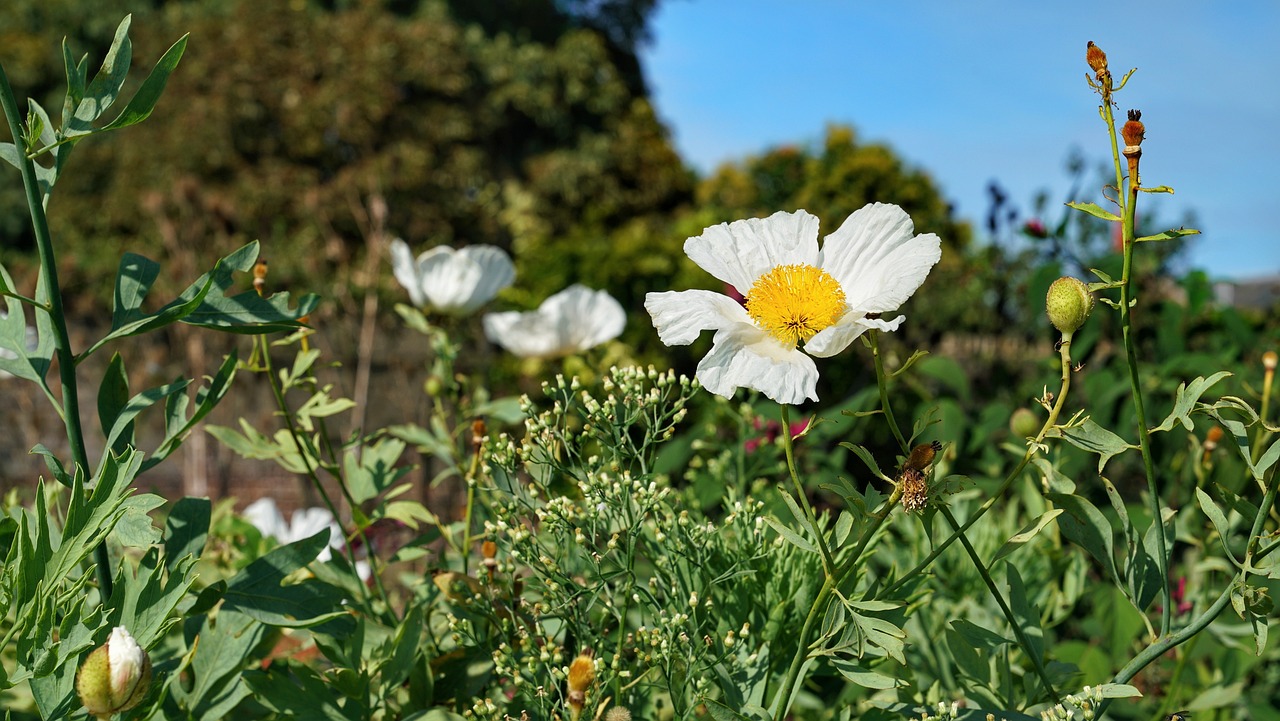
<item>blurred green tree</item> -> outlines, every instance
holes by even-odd
[[[260,237],[272,264],[272,280],[310,287],[324,278],[326,295],[349,308],[354,289],[376,281],[359,275],[368,246],[360,219],[368,197],[381,196],[390,208],[386,226],[420,251],[436,244],[492,243],[515,251],[526,295],[536,301],[558,290],[568,268],[558,249],[570,242],[583,263],[604,262],[608,232],[655,212],[667,213],[691,197],[693,184],[646,99],[634,52],[654,0],[571,2],[532,0],[503,4],[510,12],[482,13],[484,3],[392,0],[261,2],[249,0],[187,0],[136,9],[135,56],[154,57],[175,33],[190,32],[193,39],[153,123],[83,149],[76,161],[84,166],[54,194],[53,230],[77,261],[64,275],[70,289],[101,300],[107,291],[98,281],[114,268],[122,247],[153,255],[208,248],[208,254]],[[3,8],[6,48],[50,48],[50,35],[81,24],[68,16],[108,18],[68,39],[77,54],[88,49],[96,63],[124,2],[74,3],[57,11],[39,0],[13,0]],[[61,57],[30,50],[14,61],[13,80],[42,100],[61,86]],[[24,231],[18,224],[0,230],[20,246]],[[21,198],[5,196],[5,211]]]

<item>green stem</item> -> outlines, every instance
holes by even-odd
[[[780,403],[781,415],[783,444],[790,477],[799,500],[805,512],[822,556],[825,576],[832,577],[835,573],[835,562],[831,551],[822,532],[817,523],[815,514],[808,500],[796,468],[793,449],[793,440],[791,436],[789,414],[789,406]]]
[[[1168,542],[1161,514],[1161,499],[1155,471],[1141,385],[1133,326],[1132,307],[1134,302],[1132,286],[1132,271],[1135,231],[1136,203],[1139,183],[1136,162],[1131,165],[1126,196],[1123,203],[1122,231],[1123,235],[1123,269],[1120,288],[1120,318],[1141,451],[1147,483],[1153,523],[1157,525],[1157,566],[1162,582],[1162,603],[1160,635],[1168,634],[1171,621],[1171,589],[1168,568],[1169,559]],[[1106,116],[1114,150],[1117,146],[1113,116],[1107,104]],[[1115,158],[1118,168],[1120,155],[1116,154]]]
[[[282,388],[275,377],[270,358],[269,345],[265,342],[265,338],[260,336],[263,368],[277,405],[296,448],[308,477],[336,522],[340,517],[339,510],[322,483],[312,462],[312,457],[319,458],[309,439],[305,439],[298,431],[285,399]],[[343,546],[354,573],[356,569],[356,557],[354,547],[343,538]],[[375,566],[371,563],[370,568],[383,600],[387,599]],[[361,579],[358,585],[366,605],[372,608],[371,598],[364,583]],[[358,532],[370,557],[373,558],[373,551],[361,528],[356,523]],[[339,479],[339,487],[344,486]]]
[[[808,614],[797,639],[798,647],[782,684],[778,689],[775,701],[777,708],[774,717],[775,721],[784,721],[789,710],[791,699],[794,695],[796,686],[801,683],[800,672],[808,655],[808,639],[818,618],[824,610],[836,586],[835,578],[827,576]]]
[[[1226,588],[1209,608],[1199,617],[1185,627],[1172,634],[1164,636],[1136,656],[1117,673],[1111,683],[1125,684],[1150,664],[1161,657],[1170,650],[1193,638],[1204,629],[1226,608],[1230,600],[1232,583]],[[1096,711],[1096,718],[1102,718],[1112,699],[1106,698],[1100,702]],[[1246,575],[1242,571],[1238,578],[1242,578]]]
[[[867,334],[873,356],[882,410],[886,417],[893,434],[904,454],[909,454],[910,450],[907,442],[900,429],[892,412],[888,397],[887,376],[884,370],[882,357],[878,345],[878,332],[873,330]]]
[[[1048,676],[1042,660],[1026,636],[1021,624],[1005,600],[981,558],[963,532],[959,530],[959,524],[947,506],[943,505],[938,508],[950,526],[956,530],[956,534],[1007,620],[1023,652],[1031,661],[1042,683],[1055,703],[1061,703],[1061,699]]]
[[[40,259],[42,279],[49,296],[47,307],[39,307],[49,314],[54,333],[62,395],[62,405],[60,409],[74,462],[87,475],[92,474],[80,421],[75,358],[70,345],[57,273],[56,257],[32,160],[26,155],[23,138],[22,124],[15,97],[4,69],[0,63],[0,100],[15,144],[21,157],[19,165]],[[110,559],[105,540],[94,549],[95,572],[103,602],[112,595],[113,585]]]

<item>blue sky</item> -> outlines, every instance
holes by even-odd
[[[1068,191],[1064,161],[1075,146],[1093,163],[1111,161],[1105,126],[1097,114],[1098,98],[1085,83],[1084,44],[1092,39],[1108,53],[1113,75],[1139,69],[1117,100],[1121,110],[1140,108],[1148,131],[1141,165],[1144,184],[1173,186],[1176,196],[1144,196],[1144,208],[1175,224],[1191,208],[1203,233],[1192,245],[1190,261],[1217,277],[1255,277],[1280,271],[1280,2],[1127,1],[1122,3],[1046,3],[986,0],[874,2],[815,0],[663,0],[653,22],[654,39],[641,55],[658,110],[684,158],[701,172],[779,144],[817,142],[830,122],[852,124],[863,141],[886,143],[911,164],[930,173],[960,214],[980,228],[987,206],[986,186],[996,178],[1025,211],[1038,190],[1049,187],[1055,200]],[[825,229],[844,219],[823,219]]]

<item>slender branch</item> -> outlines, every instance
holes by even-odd
[[[956,530],[956,534],[967,552],[987,587],[1000,608],[1024,653],[1031,661],[1038,676],[1055,703],[1061,703],[1061,698],[1048,676],[1039,653],[1037,653],[1026,636],[1021,624],[1006,601],[981,558],[962,531],[958,530],[960,525],[949,508],[944,505],[938,508],[950,526]]]
[[[37,306],[38,310],[45,310],[52,321],[62,394],[61,412],[74,462],[87,475],[92,474],[80,420],[75,358],[71,349],[57,273],[57,262],[34,165],[25,152],[20,152],[20,169],[40,260],[42,279],[49,296],[47,308]],[[23,150],[22,124],[15,97],[4,69],[0,63],[0,99],[15,145]],[[105,540],[94,550],[95,572],[103,602],[112,595],[113,583],[110,558]]]
[[[834,559],[825,537],[817,523],[815,514],[805,492],[796,468],[793,449],[793,441],[790,430],[789,407],[785,404],[780,404],[783,442],[786,459],[790,477],[799,500],[805,512],[822,556],[825,575],[829,577],[834,576],[836,567]]]
[[[1168,634],[1171,622],[1171,589],[1168,568],[1169,559],[1167,538],[1161,514],[1161,499],[1155,471],[1141,385],[1134,333],[1132,307],[1134,303],[1132,284],[1132,266],[1135,243],[1135,224],[1138,178],[1136,159],[1131,162],[1126,195],[1122,197],[1123,269],[1120,288],[1120,319],[1133,401],[1153,523],[1157,525],[1157,567],[1161,577],[1162,603],[1160,635]],[[1105,107],[1105,117],[1112,142],[1115,162],[1119,171],[1119,157],[1114,118],[1109,103]]]

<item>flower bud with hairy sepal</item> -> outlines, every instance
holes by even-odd
[[[128,710],[138,705],[147,693],[151,678],[151,663],[148,655],[124,627],[117,626],[113,629],[106,643],[91,652],[82,664],[77,675],[76,688],[82,703],[90,715],[100,718],[106,718],[113,714]]]
[[[1080,328],[1090,315],[1094,305],[1094,298],[1084,283],[1076,278],[1063,277],[1054,281],[1049,288],[1046,299],[1046,311],[1051,322],[1062,334],[1073,333]]]

